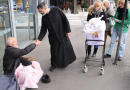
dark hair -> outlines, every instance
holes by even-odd
[[[37,9],[41,8],[42,9],[47,6],[44,4],[46,3],[39,3],[37,7]]]

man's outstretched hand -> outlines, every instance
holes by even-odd
[[[41,41],[37,40],[35,42],[36,45],[40,45],[41,43]]]

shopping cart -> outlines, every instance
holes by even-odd
[[[101,66],[101,75],[105,74],[104,73],[104,69],[103,66],[105,66],[105,62],[104,58],[105,48],[104,38],[106,26],[105,21],[101,21],[101,18],[104,16],[98,18],[94,18],[85,23],[85,21],[83,21],[84,27],[83,32],[85,32],[86,36],[85,44],[86,56],[84,62],[85,63],[84,70],[85,74],[88,70],[87,64],[87,60],[88,62],[87,57],[88,45],[98,45],[103,46],[102,55],[102,59],[101,63],[102,61]],[[90,23],[94,21],[95,23],[96,21],[96,25],[91,25]],[[100,32],[100,36],[99,34]]]

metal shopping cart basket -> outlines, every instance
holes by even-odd
[[[102,61],[101,66],[101,75],[105,74],[104,73],[104,69],[103,66],[105,66],[104,56],[105,48],[104,38],[106,26],[105,21],[101,21],[101,17],[97,18],[93,18],[94,22],[96,22],[96,24],[94,25],[89,24],[91,23],[92,19],[88,22],[86,24],[83,20],[84,27],[83,32],[85,32],[86,37],[85,44],[86,56],[84,61],[85,63],[84,70],[85,74],[88,70],[87,65],[87,60],[88,62],[87,57],[88,45],[98,45],[103,46],[102,56],[102,60],[101,63]]]

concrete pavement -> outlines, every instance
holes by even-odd
[[[84,33],[82,33],[83,26],[81,20],[85,20],[86,18],[86,16],[76,15],[67,15],[68,18],[70,23],[72,32],[70,38],[72,44],[77,58],[76,61],[67,67],[63,69],[55,69],[54,72],[50,72],[49,70],[50,66],[50,46],[48,40],[48,33],[43,40],[41,45],[36,47],[36,49],[31,52],[28,56],[32,56],[36,58],[36,62],[37,60],[40,64],[42,69],[43,69],[44,73],[49,75],[51,79],[51,83],[45,84],[40,81],[38,84],[39,88],[37,89],[26,89],[29,90],[130,90],[130,63],[129,56],[130,51],[129,50],[130,42],[129,33],[126,40],[126,47],[124,55],[123,60],[119,62],[117,66],[112,65],[112,62],[113,64],[116,53],[116,48],[114,50],[113,53],[112,57],[109,59],[105,59],[106,63],[106,66],[104,67],[105,73],[104,75],[100,75],[101,62],[92,61],[88,61],[87,64],[88,68],[88,72],[86,73],[83,72],[85,53],[85,40],[86,38]],[[96,57],[92,59],[99,59],[101,60],[102,51],[102,47],[100,46],[96,56]],[[109,36],[107,40],[106,51],[107,51],[109,44],[110,40]],[[117,42],[115,46],[115,47],[117,47]]]

